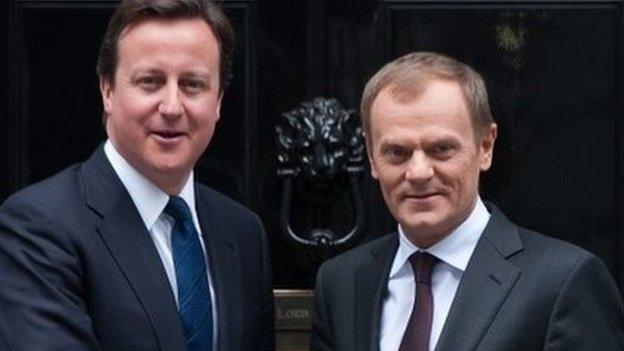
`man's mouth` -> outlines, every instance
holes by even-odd
[[[151,133],[153,134],[160,138],[168,140],[177,138],[183,136],[184,134],[183,132],[175,131],[155,131]]]
[[[182,138],[186,135],[184,132],[168,130],[162,131],[154,131],[151,133],[155,141],[164,146],[171,146],[176,145],[183,140]]]
[[[408,194],[404,196],[404,197],[408,199],[419,200],[427,200],[433,198],[433,197],[442,195],[442,193],[440,192],[435,191],[435,192],[414,193]]]

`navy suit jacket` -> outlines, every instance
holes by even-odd
[[[491,216],[464,273],[434,351],[516,351],[555,350],[624,351],[624,313],[620,294],[605,266],[597,257],[576,246],[515,226],[494,205],[489,205]],[[319,270],[316,284],[314,317],[311,344],[312,350],[359,351],[379,350],[381,312],[387,289],[388,275],[398,247],[398,234],[392,234],[354,249],[325,263]]]
[[[12,350],[150,350],[185,351],[184,334],[171,288],[157,251],[133,202],[100,147],[88,161],[71,167],[48,179],[27,188],[10,197],[0,209],[0,315],[6,339]],[[273,300],[268,251],[263,228],[257,216],[223,195],[205,186],[195,183],[196,207],[209,260],[216,298],[218,333],[218,351],[274,350]]]

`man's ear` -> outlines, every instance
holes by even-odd
[[[217,122],[220,118],[220,114],[224,93],[223,89],[219,94],[219,95],[216,107],[216,120]]]
[[[111,97],[113,90],[113,85],[109,81],[109,80],[100,75],[99,78],[99,88],[101,93],[103,108],[105,114],[110,114],[112,107]]]
[[[484,135],[480,144],[480,171],[487,171],[491,166],[493,157],[494,147],[497,136],[497,127],[496,123],[491,123],[488,128]]]

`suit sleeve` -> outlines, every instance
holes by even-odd
[[[79,255],[69,238],[59,228],[57,223],[48,219],[23,201],[14,201],[0,208],[0,315],[2,319],[0,335],[4,335],[6,344],[14,351],[29,350],[100,350],[87,309]]]
[[[595,256],[586,255],[579,260],[561,288],[551,314],[545,345],[545,350],[551,351],[560,350],[594,350],[609,351],[624,350],[624,313],[621,296],[609,272],[601,261]]]
[[[314,298],[313,313],[311,337],[310,349],[313,351],[326,351],[333,350],[332,332],[325,292],[325,275],[326,265],[322,265],[318,272],[316,279]]]

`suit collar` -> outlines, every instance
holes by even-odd
[[[127,162],[115,148],[109,139],[104,145],[103,149],[107,159],[132,199],[143,221],[146,228],[150,229],[158,219],[162,213],[170,197],[139,172]]]
[[[110,164],[132,199],[146,227],[150,230],[162,213],[168,202],[170,196],[147,178],[131,165],[116,149],[112,142],[108,139],[103,146],[105,155]],[[195,226],[199,229],[199,221],[196,211],[194,185],[194,176],[192,170],[178,195],[185,201],[191,212]]]
[[[507,261],[509,257],[521,251],[523,247],[516,226],[508,220],[496,206],[486,202],[486,206],[491,214],[490,218],[469,261],[458,289],[436,347],[435,351],[470,350],[475,349],[521,273],[519,269]],[[354,275],[355,315],[354,324],[355,350],[378,350],[381,313],[391,265],[398,248],[397,234],[392,234],[381,240],[377,245],[371,246],[357,265]]]
[[[165,272],[155,247],[128,193],[104,153],[101,145],[81,167],[82,188],[87,206],[93,210],[101,219],[97,230],[145,309],[162,350],[179,350],[184,348],[184,335],[174,297]],[[235,248],[231,225],[217,215],[222,211],[209,197],[207,191],[200,192],[201,185],[195,184],[196,211],[199,218],[199,223],[209,258],[212,280],[214,285],[218,323],[217,348],[221,351],[235,350],[239,348],[242,319],[240,288],[240,254]]]
[[[96,229],[143,307],[162,350],[178,350],[185,345],[184,338],[174,297],[159,256],[147,230],[131,198],[106,158],[102,147],[99,147],[89,160],[84,163],[81,169],[81,182],[87,205],[101,218]]]
[[[465,271],[457,291],[436,347],[436,351],[465,350],[471,350],[475,349],[520,275],[521,271],[507,260],[511,256],[522,250],[522,245],[516,226],[512,223],[493,205],[487,204],[491,213],[491,217],[478,243]]]
[[[117,201],[118,197],[122,196],[125,191],[124,187],[111,165],[106,158],[102,145],[100,145],[89,159],[81,165],[80,173],[81,175],[81,185],[85,200],[87,206],[102,218]]]
[[[354,310],[354,324],[355,350],[379,350],[379,330],[381,315],[382,303],[386,293],[388,278],[392,262],[398,247],[398,239],[396,234],[391,234],[384,238],[376,245],[371,246],[359,263],[355,272],[354,280],[354,299],[355,303]]]
[[[227,223],[217,215],[221,212],[209,196],[210,192],[199,193],[200,185],[196,185],[196,202],[201,230],[209,259],[209,265],[214,286],[217,315],[217,349],[221,351],[236,350],[240,348],[239,343],[242,337],[240,333],[243,322],[240,301],[244,300],[241,295],[240,286],[241,277],[239,268],[242,259],[234,244],[235,236],[230,223]]]
[[[390,280],[406,266],[411,265],[407,262],[412,253],[419,251],[426,251],[452,267],[462,272],[466,270],[469,260],[490,218],[490,214],[481,199],[477,197],[475,205],[469,216],[454,230],[440,241],[426,249],[422,249],[410,242],[400,225],[398,226],[399,246],[397,253],[394,259],[390,273]]]
[[[522,250],[523,246],[519,235],[517,226],[510,221],[494,204],[486,202],[486,205],[491,213],[491,217],[484,231],[483,235],[490,244],[499,252],[502,257],[507,258]]]

